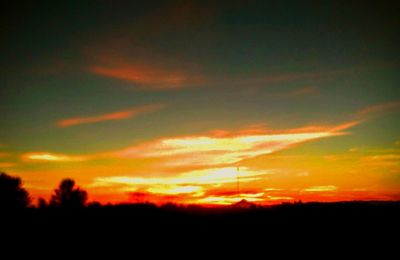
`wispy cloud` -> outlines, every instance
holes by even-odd
[[[263,190],[268,192],[273,191],[280,191],[283,189],[279,188],[264,188]]]
[[[221,130],[206,132],[200,135],[168,137],[140,143],[120,150],[83,155],[62,154],[47,152],[35,152],[22,155],[22,160],[27,163],[39,162],[48,163],[58,162],[65,163],[81,162],[90,160],[107,159],[116,167],[111,170],[102,167],[91,169],[90,163],[83,166],[92,177],[88,179],[88,188],[92,191],[111,192],[120,196],[128,196],[132,200],[149,200],[157,202],[173,201],[187,203],[221,204],[236,202],[244,198],[249,201],[259,202],[266,201],[272,201],[276,202],[288,200],[293,196],[285,196],[284,191],[268,189],[264,186],[251,190],[242,189],[240,197],[236,194],[221,194],[210,190],[232,189],[236,184],[238,177],[242,186],[260,183],[283,173],[280,169],[273,166],[262,168],[241,164],[243,159],[260,158],[259,156],[290,148],[300,143],[347,134],[342,132],[358,123],[352,122],[330,126],[313,126],[284,130],[274,130],[263,128],[261,125],[238,131],[231,131]],[[139,169],[133,169],[129,167],[134,161]]]
[[[360,162],[363,164],[371,167],[376,166],[380,167],[393,166],[400,166],[400,153],[395,153],[391,154],[381,154],[365,156],[360,158]]]
[[[337,189],[337,187],[333,185],[327,185],[323,186],[314,186],[303,189],[302,191],[309,192],[323,192],[336,191]]]
[[[341,70],[331,70],[317,71],[295,72],[269,73],[258,74],[248,75],[243,75],[239,78],[233,77],[233,79],[229,78],[221,79],[222,82],[231,81],[231,84],[237,85],[252,86],[265,86],[270,84],[274,84],[304,80],[317,80],[321,79],[334,78],[343,75],[350,74],[354,71],[350,69],[343,69]],[[311,87],[308,90],[306,89],[303,90],[304,92],[317,91]]]
[[[152,104],[150,105],[146,105],[132,108],[125,110],[99,115],[86,117],[77,117],[65,119],[61,120],[57,122],[57,126],[62,127],[67,127],[84,124],[89,124],[102,122],[107,121],[123,120],[127,119],[146,113],[156,111],[166,106],[163,104]]]
[[[346,134],[348,134],[343,131],[359,123],[355,121],[332,126],[312,126],[300,128],[284,130],[276,130],[266,129],[261,126],[251,127],[247,129],[237,131],[213,130],[202,135],[167,137],[141,143],[115,151],[111,151],[82,155],[73,155],[41,151],[25,153],[21,155],[22,161],[73,162],[85,161],[102,158],[111,159],[143,159],[152,158],[157,160],[160,167],[171,167],[180,166],[192,167],[199,166],[204,167],[215,166],[219,167],[237,163],[241,160],[258,156],[264,154],[269,154],[281,150],[286,149],[298,144],[309,141]]]
[[[161,90],[176,89],[200,84],[202,81],[201,77],[184,70],[152,67],[148,65],[142,66],[131,64],[124,65],[123,64],[115,66],[94,66],[90,68],[90,71],[95,74],[103,76],[122,80],[132,82],[137,84],[138,88],[150,90]]]
[[[222,204],[227,201],[235,202],[240,200],[237,194],[229,193],[231,194],[212,193],[206,192],[211,187],[215,187],[219,185],[226,184],[236,183],[237,179],[237,171],[236,167],[224,167],[220,168],[211,168],[207,169],[190,171],[182,174],[171,177],[136,177],[124,176],[95,178],[90,187],[95,188],[100,188],[105,187],[111,189],[118,189],[127,192],[133,192],[134,200],[151,197],[153,201],[161,200],[160,197],[169,196],[168,200],[176,200],[182,202],[195,203]],[[242,183],[256,181],[266,175],[274,173],[272,170],[256,170],[242,167],[240,171],[240,179]],[[240,197],[253,201],[260,200],[264,193],[241,193]]]
[[[108,44],[95,42],[91,48],[86,49],[86,55],[88,58],[87,64],[85,68],[86,72],[108,78],[120,80],[131,83],[130,86],[134,89],[153,91],[160,90],[172,90],[198,86],[207,87],[235,87],[247,89],[266,87],[287,82],[302,81],[326,80],[353,73],[355,68],[323,70],[287,71],[274,72],[260,70],[255,72],[236,74],[238,73],[221,73],[219,69],[211,66],[201,61],[193,62],[194,59],[189,59],[179,55],[173,55],[162,52],[153,46],[142,43],[138,39],[137,35],[130,36],[133,28],[129,27],[124,35],[109,35],[100,41]],[[319,93],[318,87],[304,87],[294,91],[291,95],[297,96],[306,95],[315,95]],[[176,26],[168,29],[176,30]],[[156,25],[158,31],[160,29],[159,25]],[[114,41],[118,38],[117,42]]]
[[[266,199],[260,196],[264,195],[261,192],[259,197],[244,196],[248,194],[240,194],[233,196],[210,196],[197,200],[197,203],[206,204],[224,205],[228,205],[241,201],[242,199],[246,199],[246,201],[251,202],[260,202]]]
[[[358,117],[365,118],[369,119],[370,118],[382,115],[382,114],[394,111],[396,112],[400,112],[400,101],[391,101],[393,102],[389,102],[372,105],[364,108],[358,111],[356,114]]]
[[[193,136],[185,136],[159,139],[129,147],[125,149],[111,153],[107,156],[122,158],[157,158],[162,157],[171,158],[174,160],[168,160],[167,165],[173,166],[180,165],[216,165],[236,163],[244,159],[253,157],[264,154],[269,154],[273,152],[288,148],[296,144],[304,142],[343,134],[342,131],[355,125],[358,122],[352,122],[330,127],[311,127],[271,133],[266,130],[259,129],[256,133],[243,131],[236,133],[225,131],[214,131],[205,135]]]
[[[222,168],[212,168],[187,172],[183,174],[172,177],[133,177],[127,176],[105,177],[95,178],[93,186],[108,186],[114,184],[145,185],[161,185],[159,184],[168,185],[205,185],[212,184],[231,183],[236,182],[237,175],[237,171],[236,167],[224,167]],[[264,171],[255,170],[244,167],[240,169],[240,178],[241,182],[245,182],[257,180],[260,176],[273,173],[271,170],[262,170]]]
[[[72,155],[60,154],[44,152],[29,152],[31,153],[26,153],[21,155],[22,160],[26,161],[39,162],[74,162],[85,161],[89,159],[91,157],[87,156],[80,156]]]
[[[155,185],[147,189],[148,192],[156,194],[176,195],[177,194],[194,194],[194,196],[202,196],[204,193],[203,189],[201,186],[187,185],[180,185],[182,186],[176,185],[169,186],[161,185]]]

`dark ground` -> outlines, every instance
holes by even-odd
[[[40,209],[32,208],[11,212],[3,212],[1,216],[3,224],[8,228],[20,228],[38,230],[48,230],[68,228],[79,228],[85,230],[131,230],[136,232],[141,231],[162,230],[204,231],[209,229],[220,230],[232,230],[232,232],[246,232],[271,231],[284,229],[295,230],[333,231],[346,228],[349,232],[353,231],[374,230],[385,230],[389,232],[399,231],[400,209],[400,202],[339,202],[335,203],[295,203],[261,207],[247,204],[245,208],[231,206],[211,208],[205,208],[197,206],[180,206],[169,204],[159,207],[152,204],[127,204],[102,206],[98,205],[75,209],[67,209],[50,207]]]
[[[397,252],[400,232],[400,202],[339,202],[337,203],[305,203],[285,204],[267,207],[257,207],[251,206],[247,208],[227,207],[209,208],[169,205],[158,207],[152,204],[134,204],[107,206],[91,206],[79,209],[45,208],[39,209],[31,208],[15,212],[1,212],[1,237],[8,244],[2,244],[4,248],[13,248],[17,245],[24,252],[23,248],[31,247],[36,248],[33,252],[41,254],[42,246],[47,254],[48,247],[58,251],[58,254],[69,254],[79,249],[91,254],[100,255],[109,250],[117,254],[134,254],[138,250],[154,256],[161,253],[169,255],[184,255],[186,259],[192,259],[196,256],[215,251],[230,254],[234,252],[249,254],[245,259],[254,259],[258,253],[288,255],[309,253],[316,254],[318,259],[325,259],[334,254],[340,258],[346,258],[347,253],[366,255],[379,252],[380,259],[390,259],[383,256]],[[190,250],[192,255],[186,255],[185,250]]]

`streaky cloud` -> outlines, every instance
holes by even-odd
[[[381,103],[373,105],[368,106],[360,110],[356,113],[356,116],[361,118],[368,119],[376,117],[386,113],[393,112],[400,112],[400,101],[391,101],[389,102]]]
[[[323,192],[336,191],[337,189],[337,187],[333,185],[327,185],[323,186],[312,186],[304,189],[301,191],[308,192]]]
[[[359,123],[355,121],[328,127],[314,126],[297,129],[283,130],[279,131],[263,130],[259,129],[255,132],[251,131],[249,132],[243,131],[236,133],[225,131],[213,131],[204,135],[190,136],[182,136],[158,139],[151,141],[142,143],[117,151],[109,153],[106,156],[118,158],[171,158],[165,164],[166,166],[189,165],[219,165],[236,163],[244,159],[253,157],[264,154],[269,154],[281,150],[289,148],[294,145],[313,140],[346,134],[341,132]]]
[[[125,110],[118,111],[94,116],[84,117],[77,117],[64,119],[57,122],[57,127],[67,127],[79,125],[84,124],[90,124],[108,121],[125,120],[142,114],[152,112],[164,108],[166,104],[151,104],[147,105],[135,107]]]
[[[77,162],[89,160],[91,158],[88,156],[82,156],[72,155],[60,154],[45,152],[29,152],[31,153],[26,153],[21,155],[21,157],[23,161],[32,162]]]

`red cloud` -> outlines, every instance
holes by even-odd
[[[58,121],[57,124],[60,127],[66,127],[83,124],[103,122],[104,121],[118,120],[122,120],[130,118],[141,114],[158,110],[166,106],[162,104],[151,104],[153,105],[148,105],[137,107],[132,108],[127,110],[124,110],[106,114],[88,117],[80,117],[70,118]]]
[[[361,117],[372,117],[380,115],[387,112],[394,111],[400,111],[400,101],[395,101],[391,102],[388,102],[369,106],[357,112],[357,115]]]
[[[176,70],[170,70],[146,67],[142,67],[134,65],[122,65],[118,66],[111,67],[99,66],[90,67],[90,71],[96,74],[108,77],[134,82],[139,84],[142,88],[153,89],[173,89],[191,86],[200,82],[199,78],[188,73]]]

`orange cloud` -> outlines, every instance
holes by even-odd
[[[30,153],[26,153],[21,155],[21,158],[25,161],[47,162],[74,162],[85,161],[89,159],[89,157],[87,156],[75,156],[62,154],[58,154],[45,152],[32,152]]]
[[[92,187],[111,186],[115,184],[127,184],[133,186],[137,186],[164,185],[170,185],[174,187],[181,185],[212,185],[226,183],[233,183],[237,181],[237,176],[238,172],[236,167],[224,167],[222,168],[212,168],[187,172],[173,177],[133,177],[125,176],[103,177],[95,178]],[[257,180],[260,176],[273,173],[273,170],[266,170],[262,171],[254,170],[244,167],[240,168],[240,182],[247,182]]]
[[[378,116],[384,113],[393,111],[400,112],[400,101],[392,101],[394,102],[389,102],[373,105],[367,107],[362,109],[356,113],[357,116],[365,118],[365,117],[369,118],[373,117]]]
[[[106,114],[88,117],[82,117],[70,118],[58,121],[57,124],[60,127],[68,127],[83,124],[96,123],[106,121],[123,120],[137,116],[144,113],[151,112],[158,110],[166,106],[163,104],[153,104],[151,105],[146,105],[129,109]]]
[[[152,193],[161,194],[195,194],[195,196],[202,196],[203,192],[203,188],[200,186],[188,186],[190,185],[182,186],[172,186],[166,187],[162,185],[152,187],[148,188],[148,192]]]
[[[0,168],[8,168],[16,166],[16,164],[11,162],[0,162]]]
[[[303,189],[302,191],[309,192],[323,192],[336,191],[337,189],[337,187],[333,185],[328,185],[324,186],[314,186]]]
[[[236,183],[238,175],[237,167],[223,167],[221,168],[213,168],[191,171],[171,177],[136,177],[124,176],[102,177],[95,178],[93,182],[89,187],[99,189],[103,188],[112,189],[118,192],[134,192],[135,196],[135,200],[144,198],[155,200],[160,200],[161,197],[168,196],[169,201],[174,201],[190,203],[202,203],[205,198],[204,203],[210,204],[214,204],[211,198],[207,198],[215,195],[209,195],[205,196],[205,192],[211,187],[216,187],[225,184],[229,184]],[[263,176],[275,173],[271,170],[253,170],[242,166],[239,173],[241,184],[258,180]],[[255,201],[259,194],[254,195],[250,194],[243,194],[243,198],[247,198],[250,200]],[[137,194],[141,194],[141,198],[137,198]],[[238,201],[236,198],[232,200]],[[234,197],[232,193],[231,198]]]
[[[131,64],[129,65],[107,66],[94,66],[90,68],[91,72],[102,76],[109,77],[132,82],[139,84],[140,88],[157,90],[162,89],[174,89],[192,86],[200,83],[201,81],[200,77],[196,76],[184,71],[158,68],[147,66],[140,66]]]
[[[211,196],[200,199],[196,201],[196,203],[205,204],[225,205],[229,205],[240,201],[243,199],[244,199],[249,202],[260,202],[264,200],[264,198],[250,197],[244,197],[243,194],[240,194],[236,196]]]
[[[140,144],[109,154],[109,156],[113,156],[119,158],[157,158],[164,157],[168,158],[173,157],[165,164],[170,166],[183,165],[220,165],[236,163],[244,159],[253,157],[264,154],[269,154],[273,152],[288,148],[296,144],[304,142],[344,134],[340,131],[354,126],[358,122],[351,122],[327,128],[321,127],[313,127],[270,133],[266,130],[257,129],[257,132],[252,131],[248,132],[244,131],[235,134],[227,131],[215,131],[205,135],[193,136],[186,136],[170,138],[164,138]]]
[[[47,152],[34,152],[21,155],[23,160],[29,162],[50,162],[39,167],[48,167],[40,173],[46,172],[54,179],[54,171],[60,176],[79,176],[80,180],[95,198],[99,198],[103,201],[123,201],[127,199],[131,201],[150,201],[158,203],[169,201],[181,203],[226,204],[237,202],[243,199],[260,203],[275,203],[299,198],[312,197],[319,192],[304,192],[300,194],[302,188],[310,187],[316,189],[320,183],[314,182],[297,186],[293,184],[290,188],[297,187],[297,191],[289,192],[287,187],[276,186],[276,181],[287,176],[291,179],[300,177],[287,175],[292,169],[295,173],[312,171],[313,169],[303,168],[302,162],[311,167],[304,159],[297,159],[296,163],[283,157],[278,158],[279,165],[259,156],[290,148],[301,143],[345,134],[343,131],[357,124],[359,122],[350,122],[332,126],[314,126],[285,130],[270,130],[258,124],[247,129],[236,131],[226,131],[220,130],[209,132],[199,135],[170,137],[157,139],[147,142],[140,143],[122,150],[84,155],[59,154]],[[94,159],[106,159],[107,164],[99,165],[89,163],[79,164],[78,169],[54,169],[52,162],[80,162]],[[266,166],[260,164],[243,161],[245,159],[262,161]],[[240,194],[235,192],[238,178],[240,182]],[[306,182],[309,177],[302,177]],[[84,176],[79,173],[86,172]],[[340,186],[340,183],[332,183]],[[104,194],[110,194],[109,198]]]

